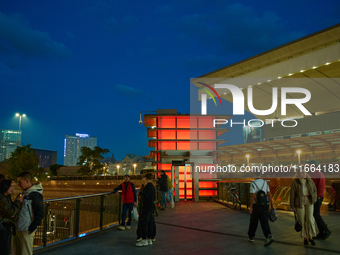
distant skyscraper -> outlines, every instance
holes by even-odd
[[[19,136],[21,139],[21,132],[20,132],[16,130],[8,130],[0,129],[0,162],[11,157],[11,153],[17,148],[19,140]]]
[[[81,154],[81,148],[84,147],[88,147],[92,149],[96,146],[97,146],[97,137],[91,137],[87,134],[81,134],[77,133],[74,135],[65,135],[64,146],[64,166],[76,166],[78,159]]]

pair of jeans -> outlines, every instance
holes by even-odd
[[[166,197],[167,191],[161,191],[162,199],[163,208],[166,209],[167,208],[167,204]]]
[[[325,235],[325,230],[326,232],[327,227],[320,214],[320,209],[322,204],[323,198],[323,197],[319,198],[318,198],[314,205],[314,210],[313,215],[314,217],[319,230],[319,234],[323,236]]]
[[[131,213],[133,209],[133,203],[124,203],[123,206],[122,215],[122,219],[121,226],[125,226],[126,215],[128,211],[128,220],[127,225],[130,226],[131,224]]]
[[[174,204],[173,197],[173,188],[170,188],[167,193],[166,199],[170,202],[170,206],[173,207],[173,202]]]
[[[263,233],[266,238],[270,235],[271,235],[271,232],[268,221],[269,209],[269,205],[258,205],[254,204],[253,207],[253,213],[251,214],[249,227],[248,234],[249,237],[255,237],[256,229],[257,231],[258,221],[260,221],[261,226]]]

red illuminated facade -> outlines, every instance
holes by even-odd
[[[164,170],[170,176],[173,174],[172,178],[175,182],[174,190],[178,192],[177,199],[190,199],[195,198],[196,202],[204,197],[212,197],[216,195],[216,173],[211,173],[195,172],[196,167],[210,166],[218,164],[218,146],[226,141],[217,138],[228,130],[227,129],[213,128],[213,120],[218,117],[208,115],[204,116],[200,115],[178,114],[176,110],[157,110],[157,114],[148,114],[144,116],[145,125],[147,128],[148,146],[154,148],[150,154],[156,161],[152,163],[156,166],[156,171]],[[178,164],[178,162],[183,162],[183,164]]]

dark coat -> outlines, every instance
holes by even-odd
[[[164,174],[158,179],[158,183],[160,186],[160,191],[168,192],[166,191],[168,191],[167,182],[167,176],[168,175]]]

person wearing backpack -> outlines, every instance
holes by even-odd
[[[248,231],[249,241],[252,242],[254,241],[256,230],[258,225],[258,221],[260,221],[261,227],[264,235],[266,239],[264,245],[267,246],[271,244],[274,240],[273,236],[272,236],[268,221],[269,209],[269,200],[271,209],[273,209],[273,201],[271,193],[268,185],[266,181],[258,177],[258,178],[251,183],[250,188],[250,192],[251,196],[250,201],[250,209],[249,211],[251,215],[250,220],[249,230]]]

